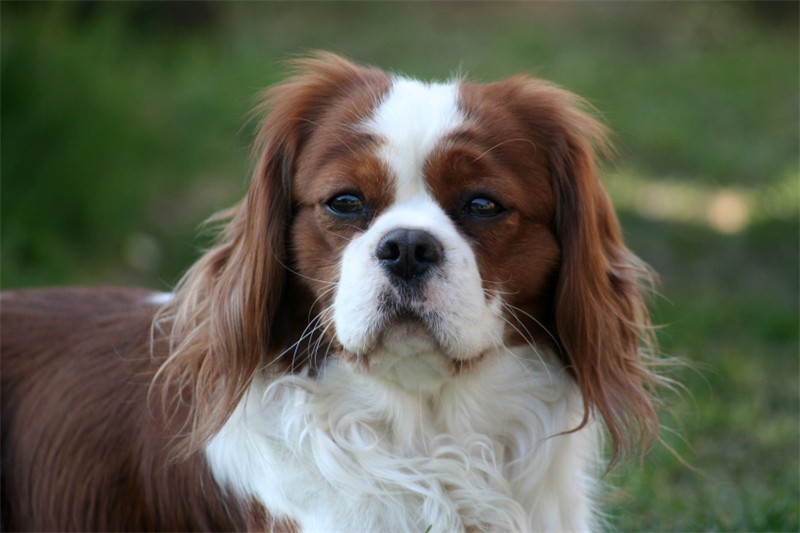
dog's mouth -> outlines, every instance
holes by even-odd
[[[471,373],[476,369],[487,355],[487,351],[476,354],[457,354],[452,352],[443,341],[447,336],[440,330],[439,321],[434,314],[421,315],[408,310],[401,310],[391,316],[384,316],[369,347],[361,353],[354,353],[343,348],[340,353],[340,358],[363,373],[380,377],[398,384],[404,388],[414,390],[435,390],[448,380]]]
[[[385,312],[380,324],[376,328],[377,334],[372,348],[382,348],[391,352],[396,352],[400,355],[425,351],[444,354],[448,352],[441,341],[441,333],[437,316],[433,313],[420,313],[407,308],[399,308],[389,312]]]

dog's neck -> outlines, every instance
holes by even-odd
[[[386,380],[362,374],[331,357],[320,376],[292,375],[270,382],[257,378],[223,429],[209,444],[205,452],[217,480],[242,497],[254,497],[274,513],[287,515],[309,530],[349,524],[352,530],[382,530],[404,524],[408,530],[457,530],[477,528],[505,530],[556,529],[582,530],[592,526],[591,497],[593,458],[587,456],[596,447],[596,429],[589,427],[575,433],[563,434],[580,424],[582,404],[572,382],[550,354],[538,354],[530,347],[488,355],[478,371],[443,384],[434,394],[420,390],[410,391]],[[558,516],[559,506],[548,506],[554,499],[575,501],[569,516]]]

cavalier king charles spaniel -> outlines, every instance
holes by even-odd
[[[659,381],[650,358],[655,346],[644,298],[651,272],[623,243],[619,223],[598,178],[596,154],[607,149],[606,132],[579,98],[546,82],[523,75],[487,85],[465,82],[429,83],[357,65],[322,52],[295,63],[294,76],[264,92],[254,174],[244,201],[216,218],[225,221],[216,244],[197,261],[169,295],[122,288],[20,290],[2,296],[2,526],[10,530],[514,531],[587,531],[600,527],[595,495],[603,467],[604,433],[612,461],[648,444],[659,430],[651,392]]]

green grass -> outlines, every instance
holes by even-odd
[[[798,420],[797,302],[798,286],[796,264],[798,232],[796,222],[775,221],[754,227],[732,238],[688,226],[627,220],[636,230],[628,241],[667,273],[662,291],[670,300],[661,299],[654,315],[665,328],[661,336],[663,350],[695,364],[695,371],[680,372],[688,391],[663,420],[679,434],[665,433],[664,438],[692,467],[688,468],[664,448],[657,448],[642,465],[609,476],[621,492],[611,491],[610,501],[622,500],[613,507],[614,523],[622,530],[663,530],[788,531],[798,529]]]
[[[625,465],[609,473],[606,499],[611,529],[645,531],[659,530],[798,531],[799,498],[798,263],[800,236],[798,225],[798,36],[796,3],[464,3],[209,3],[190,20],[168,15],[175,5],[152,3],[1,3],[0,202],[3,288],[52,284],[139,284],[166,290],[195,258],[208,236],[197,236],[197,225],[212,212],[236,201],[246,188],[253,123],[246,120],[257,92],[286,73],[281,61],[310,49],[329,49],[366,62],[428,78],[463,72],[478,80],[491,80],[526,71],[548,78],[586,97],[615,131],[619,157],[609,167],[608,186],[621,214],[629,245],[658,270],[664,280],[654,310],[663,351],[695,365],[677,374],[688,390],[664,416],[665,440],[690,466],[659,445],[641,463]],[[727,194],[744,207],[744,219],[726,230],[713,222],[712,204]]]

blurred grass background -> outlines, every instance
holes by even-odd
[[[61,284],[137,284],[167,291],[209,240],[196,231],[202,219],[239,199],[247,187],[250,142],[256,125],[246,119],[257,92],[286,74],[281,61],[311,49],[326,49],[414,76],[443,78],[462,70],[475,80],[493,80],[524,71],[548,78],[588,98],[616,133],[619,159],[607,168],[606,183],[621,214],[630,246],[661,273],[664,282],[654,312],[664,353],[688,359],[698,367],[677,376],[689,389],[664,417],[666,443],[688,461],[689,467],[660,445],[641,462],[613,470],[604,495],[611,529],[627,531],[798,531],[799,497],[798,297],[799,287],[798,168],[798,2],[576,3],[102,3],[4,3],[0,5],[1,52],[0,211],[2,218],[1,288]]]

